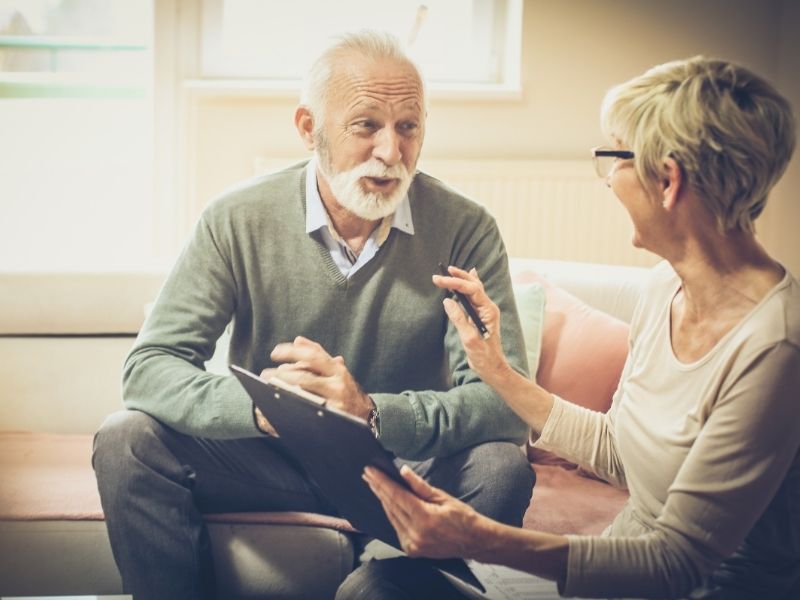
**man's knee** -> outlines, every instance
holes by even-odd
[[[521,494],[529,496],[535,481],[535,473],[525,455],[517,445],[505,442],[485,443],[476,447],[477,459],[484,469],[485,475],[494,487],[505,488],[511,494]]]
[[[126,465],[133,456],[141,456],[146,453],[141,450],[153,447],[152,441],[161,425],[156,420],[143,412],[130,410],[124,410],[113,413],[105,419],[95,435],[93,444],[92,463],[99,481],[108,477],[119,478],[127,472]]]
[[[479,471],[482,489],[479,510],[490,517],[508,524],[517,526],[521,525],[523,516],[529,504],[536,476],[527,459],[518,446],[505,442],[495,442],[478,445],[472,451],[471,461]]]

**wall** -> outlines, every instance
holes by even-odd
[[[521,99],[496,101],[431,99],[424,158],[437,159],[588,160],[588,149],[603,142],[598,123],[598,107],[606,89],[658,63],[699,54],[724,58],[742,63],[776,83],[800,114],[798,33],[800,29],[800,6],[791,0],[675,0],[668,3],[631,0],[526,0],[524,13],[523,72],[524,91]],[[291,123],[296,99],[191,95],[187,101],[189,141],[192,153],[187,185],[199,209],[208,199],[235,181],[252,174],[254,157],[300,157],[306,154]],[[800,183],[800,159],[795,158],[781,186],[777,189],[758,226],[765,245],[796,273],[800,273],[800,236],[795,235],[799,209],[792,193]],[[592,248],[587,246],[578,255],[592,261]],[[640,263],[632,249],[628,264]],[[608,210],[623,210],[609,203]]]
[[[797,191],[800,187],[800,149],[796,149],[794,158],[775,190],[759,224],[759,233],[765,245],[774,255],[784,262],[796,276],[800,271],[800,237],[797,232],[800,225],[800,204],[797,199]],[[780,90],[792,102],[799,131],[800,131],[800,2],[793,0],[784,0],[781,11],[777,65],[776,82]]]

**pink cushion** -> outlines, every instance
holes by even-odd
[[[515,277],[515,283],[538,281],[545,287],[546,299],[541,354],[536,380],[547,390],[565,399],[590,409],[605,412],[610,407],[613,394],[616,389],[627,354],[629,326],[622,321],[591,307],[576,297],[551,283],[535,272],[528,271]]]
[[[92,436],[33,433],[0,432],[0,521],[103,520],[103,516],[93,471],[90,464]],[[524,518],[524,527],[556,533],[597,533],[608,524],[624,502],[626,494],[604,483],[582,477],[573,469],[536,464],[537,480],[531,504]],[[280,524],[321,527],[347,532],[355,531],[347,520],[325,515],[295,512],[261,512],[253,513],[205,514],[206,521],[242,524]]]
[[[536,378],[541,386],[564,399],[593,410],[604,412],[609,409],[627,356],[629,325],[588,305],[578,298],[555,285],[534,271],[525,271],[514,277],[515,285],[537,282],[544,286],[546,299],[539,365]],[[527,444],[527,456],[532,463],[573,468],[572,464],[547,451],[535,448]],[[581,477],[580,470],[574,477]]]
[[[12,521],[59,520],[104,520],[91,459],[92,435],[78,435],[17,432],[0,432],[0,520]],[[284,524],[323,527],[349,532],[355,531],[347,520],[325,515],[296,512],[258,512],[250,513],[204,514],[205,521],[244,524]]]
[[[102,520],[103,516],[91,461],[92,436],[34,433],[2,432],[0,436],[0,520]]]

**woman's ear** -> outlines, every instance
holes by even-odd
[[[679,164],[672,157],[664,159],[662,177],[660,187],[663,207],[668,211],[673,209],[679,200],[685,184],[684,179],[684,174]]]
[[[294,120],[296,128],[306,148],[311,151],[315,150],[314,131],[314,122],[313,117],[308,107],[304,105],[299,105],[295,111]]]

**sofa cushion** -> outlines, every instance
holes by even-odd
[[[627,491],[615,488],[607,483],[594,478],[584,476],[574,465],[538,462],[533,466],[537,476],[530,505],[524,517],[523,528],[559,534],[597,535],[603,531],[620,511],[628,498]]]
[[[95,478],[91,465],[92,435],[53,434],[22,432],[0,432],[0,521],[53,521],[104,520]],[[241,524],[271,524],[325,527],[345,532],[355,532],[354,528],[344,519],[319,514],[295,512],[210,513],[204,516],[206,522]]]
[[[91,461],[92,436],[17,432],[0,432],[0,580],[3,594],[18,596],[119,594],[122,590],[108,539]],[[354,530],[347,520],[325,515],[294,512],[204,514],[211,538],[218,583],[226,598],[264,598],[332,597],[337,587],[352,568],[355,558],[355,549],[351,534]],[[314,577],[307,577],[308,564],[314,564]]]

